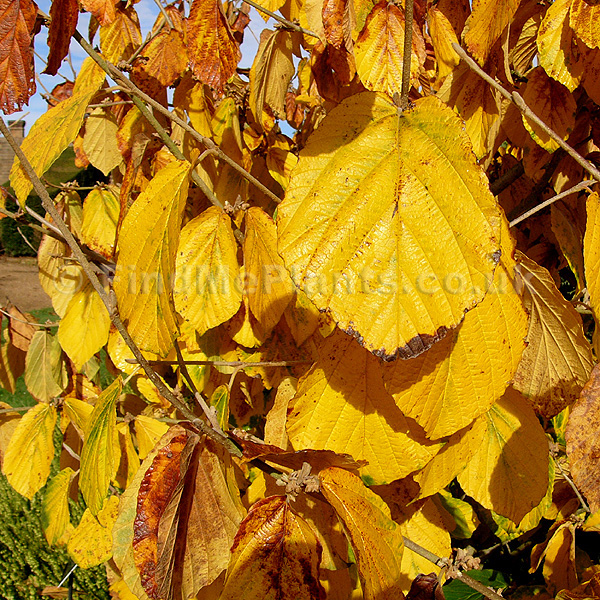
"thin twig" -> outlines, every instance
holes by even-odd
[[[469,57],[465,50],[455,42],[452,47],[467,64],[475,72],[486,81],[507,99],[514,103],[524,116],[538,125],[552,139],[595,179],[600,182],[600,171],[576,151],[573,147],[568,144],[553,130],[537,116],[525,102],[520,94],[516,91],[511,93],[481,69],[477,63]]]
[[[170,111],[161,104],[143,92],[117,69],[114,65],[104,60],[102,56],[98,54],[79,32],[75,31],[73,36],[87,53],[109,74],[112,79],[121,83],[125,92],[131,95],[132,99],[136,96],[156,110],[180,126],[207,148],[213,150],[220,160],[226,163],[239,173],[243,177],[275,202],[280,203],[281,199],[258,180],[221,150],[211,139],[200,134],[189,124]]]
[[[509,227],[513,227],[534,214],[542,210],[548,206],[561,199],[572,194],[588,188],[597,183],[597,181],[587,180],[580,183],[572,187],[567,190],[556,195],[536,206],[515,219],[509,222]]]
[[[245,0],[247,4],[253,7],[260,12],[264,13],[288,28],[289,28],[312,37],[318,38],[319,40],[319,35],[312,31],[305,29],[299,25],[263,7],[257,3],[252,0]]]
[[[565,471],[560,464],[556,455],[556,453],[552,453],[553,455],[554,462],[564,478],[570,486],[574,492],[580,503],[582,507],[587,513],[592,513],[587,503],[581,494],[577,487],[573,481]]]
[[[255,362],[243,361],[215,361],[208,360],[204,361],[198,360],[183,360],[182,362],[187,365],[200,366],[231,367],[254,367],[258,366],[273,367],[280,367],[289,366],[297,364],[308,364],[314,362],[311,360],[271,361],[259,361]],[[179,365],[180,361],[158,360],[149,360],[148,363],[153,366],[166,365]],[[125,363],[136,364],[138,360],[132,359],[125,359]]]
[[[199,418],[182,402],[175,395],[148,363],[122,322],[114,301],[105,290],[92,266],[86,257],[74,236],[65,223],[41,181],[5,123],[4,119],[0,116],[0,130],[20,161],[22,167],[29,178],[45,209],[50,215],[96,291],[99,295],[108,311],[111,320],[149,378],[162,396],[166,399],[201,432],[226,448],[232,455],[241,456],[241,451],[229,438],[216,432]]]
[[[37,249],[36,249],[22,232],[20,227],[18,226],[17,225],[17,230],[19,234],[28,247],[35,253],[37,253]]]
[[[127,65],[133,65],[134,62],[140,55],[151,41],[157,37],[161,32],[163,27],[166,23],[164,16],[161,22],[155,31],[148,34],[145,40],[137,49],[127,61]],[[173,27],[169,19],[169,23],[172,30]]]
[[[410,88],[411,70],[412,39],[413,19],[413,0],[405,0],[405,28],[404,35],[402,84],[401,88],[400,107],[403,110],[407,110],[409,102],[408,97]]]
[[[4,409],[0,409],[0,414],[5,414],[13,412],[25,412],[32,408],[31,406],[23,406],[19,407],[13,407]]]
[[[155,3],[158,7],[170,29],[174,29],[174,26],[172,21],[170,17],[166,11],[165,8],[160,0],[154,0]]]
[[[124,105],[131,105],[133,101],[129,100],[125,100],[127,101],[119,101],[103,103],[90,104],[89,103],[88,108],[103,108]]]
[[[24,324],[30,325],[35,327],[46,328],[50,328],[58,326],[59,322],[42,324],[21,319],[11,314],[4,309],[0,308],[0,313],[3,314],[9,318]]]

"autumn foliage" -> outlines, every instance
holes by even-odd
[[[403,598],[419,574],[441,571],[427,559],[447,559],[439,581],[484,562],[493,569],[505,543],[517,540],[509,598],[600,598],[600,555],[596,538],[600,527],[600,371],[594,367],[600,348],[600,210],[598,158],[600,150],[600,8],[589,0],[404,0],[266,0],[257,10],[276,14],[276,26],[263,30],[251,70],[238,68],[250,10],[247,3],[198,0],[165,4],[151,32],[141,32],[134,1],[54,0],[49,16],[41,14],[32,0],[0,0],[0,106],[7,115],[25,105],[35,89],[32,43],[41,26],[50,30],[46,73],[55,74],[74,42],[89,54],[71,86],[31,128],[11,169],[9,190],[24,209],[31,193],[40,196],[47,212],[38,258],[40,281],[58,315],[57,330],[8,305],[0,355],[0,385],[13,392],[20,375],[37,403],[24,413],[5,405],[0,413],[0,460],[9,484],[27,499],[41,493],[44,533],[50,545],[63,545],[81,569],[104,563],[115,599],[228,599]],[[72,145],[78,168],[96,167],[108,180],[89,191],[66,183],[52,201],[44,189],[44,175]],[[436,579],[418,578],[410,599],[441,598]],[[68,499],[81,493],[87,508],[77,527],[71,523]],[[91,13],[89,41],[76,30],[80,9]],[[61,439],[60,469],[52,468],[57,436]],[[100,387],[101,365],[113,382]]]

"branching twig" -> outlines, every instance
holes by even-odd
[[[129,334],[123,323],[113,302],[105,290],[92,266],[86,257],[74,236],[65,223],[44,186],[3,120],[0,116],[0,130],[20,161],[22,167],[29,178],[45,209],[50,215],[96,291],[99,295],[108,311],[111,320],[157,390],[199,430],[223,446],[231,453],[237,456],[241,456],[241,452],[229,438],[216,432],[190,411],[188,407],[176,397],[149,364]]]
[[[571,478],[565,471],[560,464],[556,453],[552,453],[553,455],[554,462],[564,478],[570,486],[574,492],[580,503],[582,507],[587,513],[592,513],[587,503]]]
[[[413,19],[413,0],[405,0],[405,28],[404,35],[402,84],[401,88],[400,105],[401,110],[406,110],[408,107],[408,97],[410,88],[411,70],[412,39]]]
[[[41,323],[33,322],[27,320],[21,319],[11,314],[4,309],[0,308],[0,313],[5,315],[5,316],[18,322],[36,327],[45,328],[50,328],[58,326],[59,322],[42,324]]]
[[[455,43],[452,46],[459,56],[466,62],[468,66],[493,87],[507,99],[514,103],[524,116],[535,123],[552,139],[595,179],[600,182],[600,171],[596,168],[573,148],[568,144],[555,132],[535,114],[525,102],[520,94],[516,91],[511,93],[486,73],[479,66],[466,52],[462,47]]]
[[[514,220],[510,221],[509,226],[513,227],[524,220],[555,202],[565,197],[596,184],[598,182],[591,180],[580,182],[580,183],[550,198],[526,212]]]
[[[259,4],[251,0],[245,0],[247,4],[253,7],[260,12],[264,13],[288,28],[289,28],[312,37],[319,38],[319,35],[312,31],[305,29],[299,25],[263,7]]]

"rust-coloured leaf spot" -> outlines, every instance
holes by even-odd
[[[220,92],[227,81],[233,74],[241,57],[239,46],[234,38],[228,23],[220,0],[193,0],[187,22],[187,37],[190,66],[195,76]]]
[[[6,115],[22,109],[36,89],[34,68],[33,39],[38,6],[31,0],[0,0],[0,107]]]
[[[55,75],[69,50],[71,37],[75,30],[77,25],[79,10],[78,0],[53,0],[50,10],[51,22],[49,28],[48,39],[48,43],[50,50],[46,68],[43,72],[50,75]]]
[[[220,597],[221,600],[261,600],[265,598],[293,598],[297,600],[318,600],[324,598],[324,591],[319,581],[319,566],[321,561],[322,547],[310,526],[290,508],[285,496],[270,496],[254,504],[241,525],[233,543],[224,589]]]
[[[575,483],[587,498],[592,512],[600,511],[600,439],[598,435],[600,424],[600,365],[596,365],[592,371],[590,378],[584,387],[579,398],[572,407],[566,431],[567,451],[570,460],[571,474]]]

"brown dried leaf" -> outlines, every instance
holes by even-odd
[[[293,598],[297,600],[318,600],[324,598],[324,591],[319,581],[319,569],[322,551],[320,543],[309,525],[291,509],[285,496],[272,496],[255,503],[241,525],[233,543],[224,589],[220,597],[221,600],[262,600],[266,598]]]
[[[33,41],[37,12],[37,5],[31,0],[0,0],[0,21],[2,25],[0,31],[0,107],[6,115],[21,110],[23,106],[36,91],[34,67]]]
[[[55,75],[60,67],[62,61],[68,53],[72,34],[74,33],[77,25],[79,10],[78,0],[53,0],[50,10],[51,22],[49,27],[48,38],[49,52],[46,69],[42,72],[51,75]]]
[[[579,398],[571,409],[566,432],[567,452],[570,461],[571,475],[576,485],[586,497],[593,513],[600,510],[600,440],[598,433],[600,426],[600,365],[596,365],[592,371],[590,378],[584,387]]]
[[[190,66],[195,76],[219,92],[223,90],[224,85],[233,74],[241,57],[239,46],[234,37],[227,20],[220,0],[193,0],[190,10],[190,14],[186,23],[187,29],[188,50]]]
[[[30,320],[27,315],[18,310],[18,308],[14,306],[10,306],[7,311],[13,318],[9,317],[8,332],[10,342],[17,348],[25,352],[28,350],[32,338],[36,331],[36,329],[33,325],[27,324]]]

